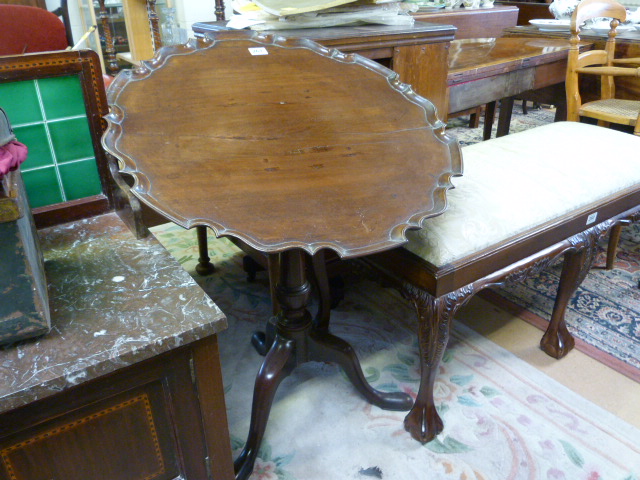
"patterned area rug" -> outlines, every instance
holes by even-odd
[[[401,425],[405,413],[384,411],[367,403],[334,365],[311,363],[300,366],[280,385],[252,480],[411,480],[428,478],[432,480],[568,480],[581,479],[640,480],[640,431],[593,405],[509,353],[460,324],[456,326],[438,376],[435,396],[446,428],[434,441],[423,446],[409,437]],[[248,341],[253,331],[262,329],[271,310],[266,275],[261,273],[254,283],[248,283],[241,267],[242,253],[228,241],[210,239],[210,252],[217,271],[207,278],[193,272],[198,254],[194,231],[186,231],[172,224],[155,228],[155,235],[195,278],[227,316],[230,328],[219,335],[226,401],[233,446],[237,454],[246,438],[254,379],[262,360]],[[350,342],[358,353],[369,381],[378,389],[416,394],[419,379],[414,311],[396,292],[362,279],[349,278],[344,299],[332,313],[332,331]]]
[[[640,226],[631,226],[624,229],[618,252],[618,260],[613,271],[604,271],[606,241],[601,242],[599,257],[594,268],[589,274],[570,302],[566,316],[568,328],[577,340],[576,348],[635,380],[640,382],[640,290],[637,285],[640,278]],[[484,297],[543,330],[547,328],[553,306],[561,269],[561,262],[557,265],[524,282],[484,292]],[[519,107],[515,107],[510,132],[515,132],[552,122],[554,113],[551,109],[534,109],[524,116]],[[474,129],[464,127],[464,119],[455,119],[451,124],[450,133],[458,137],[461,144],[472,144],[482,140],[482,127]]]
[[[528,114],[522,114],[522,107],[520,103],[514,105],[510,127],[510,133],[515,133],[553,122],[555,114],[555,109],[537,107],[533,108],[529,102]],[[451,134],[457,137],[461,145],[468,145],[482,141],[484,118],[480,118],[480,126],[477,128],[469,128],[468,116],[451,119],[448,123],[447,131]],[[491,138],[495,138],[497,129],[497,120],[500,108],[496,108],[495,121],[492,128],[492,134]]]
[[[576,339],[576,348],[640,383],[640,289],[637,284],[640,279],[640,226],[633,225],[623,229],[615,267],[610,272],[604,269],[606,257],[606,242],[601,242],[595,266],[570,301],[565,318],[569,330]],[[543,330],[547,328],[553,307],[562,265],[560,261],[552,267],[522,282],[494,289],[486,298]]]

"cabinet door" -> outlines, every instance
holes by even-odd
[[[175,441],[170,433],[166,403],[163,398],[161,383],[156,381],[137,389],[84,406],[77,410],[26,429],[3,441],[0,452],[4,470],[2,478],[32,480],[65,479],[123,480],[171,479],[179,476],[178,460],[176,454]]]
[[[196,351],[188,346],[160,356],[4,414],[0,418],[3,428],[0,437],[0,479],[5,480],[111,480],[230,479],[233,475],[229,439],[223,402],[212,401],[208,392],[221,393],[222,384],[210,385],[210,379],[196,379],[196,372],[219,372],[216,358],[204,358],[197,350],[200,346],[196,345]],[[198,342],[202,344],[216,342],[214,338]],[[218,353],[216,346],[205,351]],[[211,424],[212,413],[218,423]]]

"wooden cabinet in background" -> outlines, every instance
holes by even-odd
[[[553,14],[549,11],[549,3],[539,2],[515,1],[501,1],[496,2],[496,5],[517,7],[519,11],[517,25],[529,25],[529,21],[533,19],[552,19],[554,18]]]
[[[518,17],[518,8],[514,6],[495,6],[492,8],[485,8],[471,9],[465,8],[447,9],[443,9],[432,12],[419,12],[412,14],[417,20],[424,22],[428,22],[446,25],[452,25],[456,27],[455,39],[485,38],[502,37],[502,31],[506,28],[516,26]]]

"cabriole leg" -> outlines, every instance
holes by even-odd
[[[466,287],[450,294],[436,298],[410,285],[405,285],[404,291],[415,306],[418,317],[418,336],[420,353],[421,375],[419,390],[414,405],[404,421],[405,429],[410,432],[411,436],[422,443],[426,443],[434,439],[443,430],[443,422],[437,412],[434,400],[434,386],[435,380],[443,354],[447,345],[451,323],[456,311],[472,296],[474,290],[470,287]]]
[[[567,251],[564,256],[564,261],[557,293],[549,325],[540,342],[542,350],[549,355],[558,359],[564,357],[574,346],[575,342],[566,325],[565,318],[566,309],[577,288],[583,281],[589,269],[591,263],[586,249]]]

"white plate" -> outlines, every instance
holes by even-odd
[[[544,19],[533,19],[528,22],[542,31],[570,31],[570,20]]]
[[[591,30],[599,34],[607,34],[610,30],[610,26],[603,26],[597,25],[599,26],[585,27],[583,28],[586,30]],[[626,26],[622,25],[624,26],[618,26],[616,30],[619,33],[632,30],[634,28],[630,26]]]

